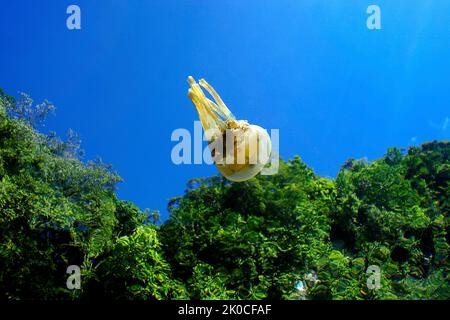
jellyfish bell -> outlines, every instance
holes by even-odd
[[[249,124],[245,121],[237,124],[237,128],[227,129],[222,139],[226,140],[223,144],[224,148],[223,158],[215,159],[216,165],[221,173],[229,180],[237,182],[245,181],[253,177],[259,173],[268,162],[270,155],[271,143],[270,138],[266,130],[259,126]]]
[[[191,88],[188,91],[188,95],[197,109],[209,146],[213,160],[222,175],[229,180],[236,182],[240,182],[248,180],[258,174],[270,160],[271,148],[271,140],[266,130],[259,126],[250,124],[245,120],[237,120],[213,88],[202,78],[198,84],[191,76],[187,78]],[[212,96],[215,102],[207,98],[203,92],[202,87]]]

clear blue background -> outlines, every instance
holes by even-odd
[[[280,129],[280,153],[285,160],[297,154],[320,175],[335,176],[340,166],[348,157],[380,158],[389,146],[405,147],[434,139],[445,139],[450,137],[450,2],[443,0],[388,1],[376,0],[215,1],[207,0],[163,1],[49,0],[31,1],[2,1],[0,8],[0,87],[14,96],[19,91],[28,92],[38,103],[46,98],[57,106],[57,115],[49,119],[45,130],[54,130],[63,136],[69,127],[81,134],[87,160],[99,155],[114,166],[125,180],[119,187],[119,197],[133,201],[143,208],[160,209],[165,216],[168,198],[183,194],[187,179],[217,174],[216,167],[206,165],[173,165],[169,154],[175,143],[170,141],[171,132],[178,127],[192,129],[197,113],[186,95],[188,75],[205,78],[214,86],[237,117],[265,127]],[[81,6],[82,30],[71,31],[66,28],[66,9],[71,3]],[[374,3],[382,9],[382,30],[371,31],[366,28],[367,6]]]

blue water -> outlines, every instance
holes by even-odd
[[[141,208],[160,209],[165,217],[168,198],[183,194],[187,179],[216,174],[217,168],[206,165],[174,165],[169,156],[174,143],[170,141],[171,132],[178,127],[192,130],[197,113],[186,95],[188,75],[206,78],[218,91],[236,116],[269,129],[280,129],[280,155],[287,160],[297,154],[320,175],[334,176],[343,162],[350,157],[379,158],[389,146],[406,147],[434,139],[448,139],[450,135],[450,86],[448,78],[450,73],[450,2],[442,0],[388,1],[341,0],[249,1],[166,1],[49,1],[16,0],[2,3],[0,13],[0,87],[14,96],[19,91],[27,92],[38,102],[46,98],[58,107],[56,116],[50,118],[44,130],[54,130],[63,135],[69,127],[81,134],[87,159],[100,155],[107,162],[111,162],[125,180],[119,187],[119,197],[136,202]],[[66,7],[76,3],[81,9],[81,30],[67,30]],[[372,3],[381,8],[381,30],[368,30],[366,9]]]

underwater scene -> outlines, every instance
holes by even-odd
[[[292,300],[299,309],[306,300],[450,300],[450,1],[327,0],[197,0],[87,1],[18,0],[1,2],[0,19],[0,305],[14,301],[184,301],[180,304],[166,306],[179,316],[213,318],[214,314],[269,317],[277,305],[266,302]],[[219,310],[194,303],[205,300],[237,301]]]

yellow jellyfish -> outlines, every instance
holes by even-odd
[[[190,87],[188,94],[196,108],[210,148],[212,158],[222,175],[229,180],[236,182],[240,182],[248,180],[258,174],[270,160],[271,146],[271,140],[266,130],[259,126],[250,124],[245,120],[237,120],[213,88],[202,78],[198,83],[189,75],[188,80]],[[203,92],[202,87],[211,95],[215,102],[207,98]]]

